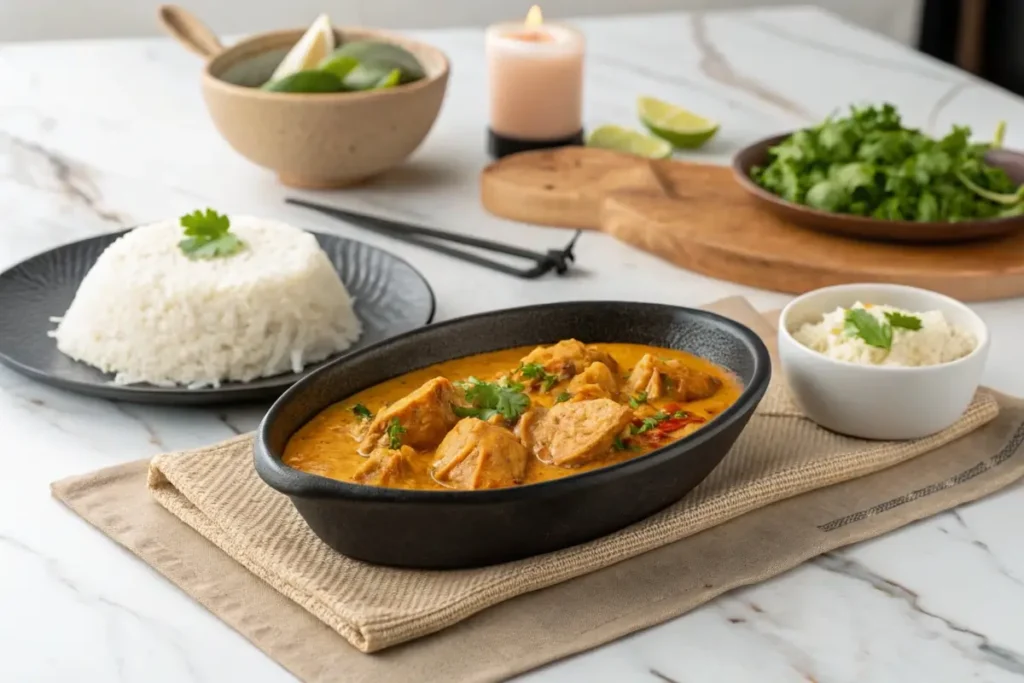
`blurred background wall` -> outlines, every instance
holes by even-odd
[[[395,29],[480,26],[499,20],[523,17],[530,4],[539,1],[546,16],[554,18],[669,11],[720,11],[801,4],[827,10],[858,26],[885,35],[908,46],[965,69],[1022,95],[1024,90],[1024,0],[804,0],[630,0],[178,0],[220,35],[239,35],[269,29],[306,26],[321,12],[327,12],[336,25],[366,25]],[[159,0],[0,0],[0,42],[150,36],[161,34],[155,18]]]
[[[513,19],[524,15],[533,0],[180,0],[179,4],[190,10],[220,34],[237,34],[309,24],[320,12],[327,12],[335,24],[363,24],[396,29],[483,25],[502,19]],[[151,0],[0,0],[0,41],[43,40],[157,35],[159,31],[155,18],[158,2]],[[834,12],[857,24],[908,44],[916,43],[922,0],[819,0],[808,3]],[[784,0],[540,0],[545,16],[558,17],[680,10],[725,10],[752,7],[792,5]]]

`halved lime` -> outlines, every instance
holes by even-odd
[[[672,145],[663,140],[649,136],[634,130],[615,125],[605,125],[599,127],[591,132],[586,141],[587,146],[612,150],[636,155],[654,159],[666,158],[671,156],[673,150]]]
[[[638,114],[641,121],[652,133],[669,142],[675,147],[692,149],[699,147],[712,138],[719,129],[719,123],[697,115],[682,108],[651,97],[639,97],[637,103]]]

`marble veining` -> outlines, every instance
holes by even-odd
[[[0,45],[0,204],[0,269],[58,244],[207,206],[279,218],[307,228],[352,237],[394,252],[423,272],[438,294],[438,320],[508,306],[576,299],[630,299],[693,305],[739,293],[765,309],[781,306],[788,297],[691,274],[599,234],[584,233],[578,245],[579,271],[571,277],[523,282],[447,259],[282,203],[292,192],[233,152],[212,128],[199,91],[200,61],[166,39]],[[1024,515],[1024,484],[988,498],[811,562],[763,584],[731,592],[683,617],[522,676],[527,682],[814,683],[1024,683],[1024,551],[1018,523]],[[0,368],[0,430],[7,444],[0,505],[0,681],[291,681],[292,677],[203,608],[49,498],[49,481],[162,452],[206,445],[256,428],[266,404],[183,409],[114,403],[61,392]],[[748,141],[810,123],[853,102],[894,101],[912,124],[940,134],[955,123],[971,125],[979,137],[989,137],[999,120],[1008,120],[1007,146],[1024,148],[1024,101],[814,8],[722,13],[641,15],[581,21],[588,43],[584,117],[589,128],[608,122],[635,126],[634,97],[651,93],[722,121],[720,136],[686,158],[721,163]],[[482,32],[468,28],[415,32],[446,51],[455,65],[447,101],[427,143],[407,164],[370,184],[327,197],[341,206],[545,249],[565,243],[568,232],[510,223],[487,215],[478,204],[476,175],[484,163],[485,91]],[[1024,370],[1017,341],[1024,332],[1024,304],[1017,300],[976,305],[995,337],[984,382],[996,389],[1024,396]]]
[[[703,74],[727,87],[742,90],[765,104],[776,107],[808,123],[813,123],[816,117],[798,103],[762,85],[757,79],[737,72],[709,38],[706,17],[702,14],[696,14],[691,19],[693,41],[700,53],[699,68]]]

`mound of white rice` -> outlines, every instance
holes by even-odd
[[[161,386],[185,385],[191,388],[216,386],[225,381],[245,382],[302,368],[348,348],[359,336],[362,327],[353,310],[351,297],[313,235],[283,223],[245,216],[231,216],[231,231],[245,243],[242,250],[228,257],[191,260],[177,247],[184,234],[177,219],[140,227],[123,236],[104,251],[81,284],[72,303],[53,333],[61,353],[115,375],[115,384],[148,383]]]
[[[891,346],[888,350],[869,346],[865,341],[846,332],[845,325],[846,309],[840,307],[824,315],[819,323],[806,323],[794,332],[793,336],[799,343],[832,359],[858,364],[911,367],[928,366],[951,362],[970,354],[977,345],[977,341],[969,331],[950,322],[941,311],[916,312],[885,305],[866,305],[858,301],[850,308],[863,309],[870,313],[880,325],[886,324],[885,313],[895,313],[918,318],[922,324],[919,330],[893,328]]]

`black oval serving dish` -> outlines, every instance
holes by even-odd
[[[716,467],[739,436],[768,387],[771,371],[769,353],[759,337],[747,327],[712,313],[667,305],[621,302],[574,302],[525,307],[476,315],[425,327],[345,356],[302,379],[277,400],[260,425],[255,446],[255,468],[270,487],[288,496],[314,533],[335,550],[350,557],[377,564],[421,568],[464,568],[510,561],[586,542],[634,523],[684,497]],[[550,482],[486,491],[414,491],[351,484],[291,469],[280,460],[287,440],[305,423],[329,405],[387,379],[440,361],[518,346],[547,344],[573,337],[585,342],[626,342],[676,348],[704,357],[736,373],[745,388],[736,402],[695,434],[635,459]]]

